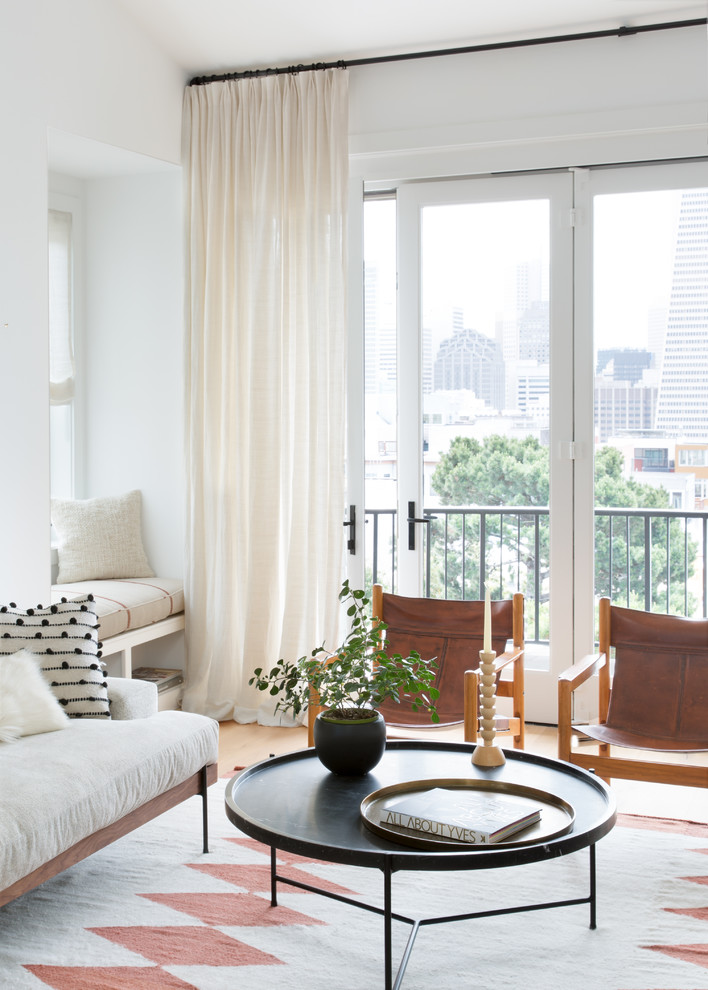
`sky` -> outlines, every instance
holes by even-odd
[[[596,348],[615,347],[646,347],[648,315],[652,308],[668,307],[680,197],[680,192],[671,190],[603,195],[595,198],[594,251],[594,327]]]
[[[426,320],[434,319],[440,308],[463,307],[465,325],[492,337],[509,294],[509,282],[519,262],[534,261],[547,268],[549,255],[548,208],[544,199],[517,202],[425,207],[423,223],[423,302]],[[650,310],[668,305],[680,192],[671,190],[599,195],[594,199],[594,323],[596,347],[646,347]],[[379,267],[380,285],[395,285],[395,204],[381,201],[368,215],[365,246],[365,259]],[[388,307],[393,320],[395,304],[392,297]]]

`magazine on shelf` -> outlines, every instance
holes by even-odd
[[[182,669],[147,667],[140,667],[134,669],[132,673],[133,678],[141,679],[149,681],[157,685],[158,692],[162,692],[178,686],[183,683],[184,678]]]
[[[380,814],[380,823],[398,830],[440,840],[473,844],[487,844],[503,841],[540,820],[541,808],[523,799],[503,796],[487,791],[473,789],[436,787],[389,802]]]

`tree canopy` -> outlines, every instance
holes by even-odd
[[[442,455],[432,478],[432,487],[444,505],[498,505],[509,504],[535,506],[548,506],[549,489],[548,452],[533,436],[519,439],[493,435],[481,442],[472,438],[459,436],[453,439],[447,452]]]
[[[652,606],[664,611],[668,602],[670,611],[684,612],[686,579],[692,575],[697,549],[679,518],[652,519],[648,546],[644,516],[630,513],[614,518],[599,511],[595,520],[595,593],[644,609],[647,589]],[[432,474],[432,489],[444,507],[547,507],[549,502],[549,450],[534,437],[516,438],[493,435],[482,441],[462,436],[454,438]],[[485,522],[484,579],[498,582],[498,594],[507,594],[509,587],[520,587],[527,596],[537,593],[544,604],[548,593],[549,544],[547,515],[539,520],[538,537],[530,517],[519,516],[518,526],[490,513]],[[448,516],[445,528],[439,520],[431,526],[431,589],[434,594],[444,592],[450,597],[475,597],[480,586],[480,532],[478,515]],[[595,454],[595,508],[646,509],[669,509],[669,492],[624,475],[624,455],[614,447],[601,447]]]
[[[549,501],[549,471],[548,448],[531,435],[521,439],[493,434],[481,442],[472,438],[459,436],[453,439],[447,452],[442,455],[432,477],[432,487],[443,505],[475,506],[492,505],[547,506]],[[643,484],[623,475],[624,457],[617,448],[603,447],[595,453],[595,504],[599,507],[618,507],[665,508],[669,506],[669,497],[665,489]]]

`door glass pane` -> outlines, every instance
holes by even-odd
[[[708,189],[677,189],[597,195],[594,199],[595,494],[595,596],[610,596],[615,603],[645,610],[692,615],[705,615],[704,515],[708,477],[708,237]]]
[[[428,555],[429,595],[454,599],[482,597],[487,583],[493,598],[506,598],[520,590],[526,597],[526,643],[548,640],[549,554],[549,201],[542,199],[424,206],[421,218],[421,302],[424,507],[436,517],[429,527]]]
[[[365,506],[367,523],[365,527],[365,559],[367,588],[375,579],[389,591],[395,590],[395,547],[398,462],[397,447],[397,411],[396,202],[395,197],[367,199],[364,206],[364,302],[365,324],[364,390],[365,394]]]

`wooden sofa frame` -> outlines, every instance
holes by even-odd
[[[193,796],[200,795],[202,799],[203,825],[203,852],[208,854],[207,788],[218,780],[218,764],[209,764],[185,780],[162,794],[158,795],[115,822],[88,836],[0,892],[0,906],[13,900],[97,851]]]

